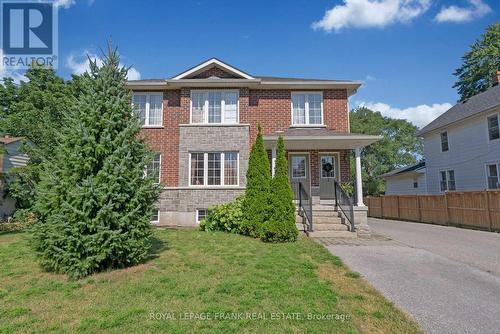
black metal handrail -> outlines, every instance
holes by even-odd
[[[312,208],[312,198],[307,191],[302,182],[298,182],[298,211],[300,216],[303,217],[305,223],[306,223],[308,231],[313,231]]]
[[[342,188],[340,184],[334,179],[335,202],[336,207],[341,210],[344,217],[348,222],[350,226],[350,231],[353,232],[355,231],[354,215],[354,211],[353,204],[354,202],[352,197],[348,195]]]

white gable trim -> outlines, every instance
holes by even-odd
[[[202,72],[205,68],[207,69],[215,65],[216,66],[221,68],[229,72],[242,77],[246,79],[253,79],[255,78],[229,65],[222,62],[215,58],[212,58],[201,64],[178,75],[170,80],[178,80],[186,77],[190,75],[198,72]]]

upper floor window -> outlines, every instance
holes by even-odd
[[[292,125],[323,125],[323,100],[322,93],[292,93]]]
[[[161,159],[161,155],[158,153],[156,153],[153,158],[153,159],[146,167],[145,172],[145,176],[151,176],[155,179],[155,184],[159,184],[160,182],[160,177]]]
[[[239,165],[237,152],[212,152],[208,153],[190,153],[190,186],[234,186],[238,185]]]
[[[163,99],[163,93],[134,93],[132,100],[133,109],[133,113],[139,117],[140,121],[143,126],[162,126],[162,121],[163,109],[162,105]]]
[[[500,164],[490,164],[492,165],[487,165],[487,175],[488,189],[500,189]]]
[[[447,132],[443,132],[440,134],[441,138],[441,148],[442,152],[444,152],[449,150],[448,137]]]
[[[498,115],[499,114],[488,117],[488,130],[489,140],[493,140],[498,139],[500,138],[499,119]]]
[[[191,93],[191,123],[196,124],[201,124],[205,123],[214,124],[234,124],[238,123],[238,99],[239,95],[237,91],[223,91],[219,90],[207,91],[201,91],[193,90]]]
[[[440,174],[441,181],[440,184],[441,191],[452,191],[456,190],[455,179],[454,170],[449,170],[445,171],[441,171]]]

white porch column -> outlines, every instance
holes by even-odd
[[[364,206],[363,199],[362,182],[361,161],[361,149],[356,147],[355,152],[355,161],[356,183],[356,193],[357,201],[356,205],[359,206]]]
[[[276,158],[276,147],[272,147],[272,157],[271,166],[272,176],[273,178],[275,174]]]

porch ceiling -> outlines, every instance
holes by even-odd
[[[291,128],[286,131],[264,136],[264,141],[266,148],[270,149],[276,146],[276,142],[280,134],[283,138],[285,143],[285,149],[290,150],[309,150],[313,149],[328,150],[338,150],[362,148],[375,142],[382,138],[381,136],[350,133],[340,133],[324,128]]]

